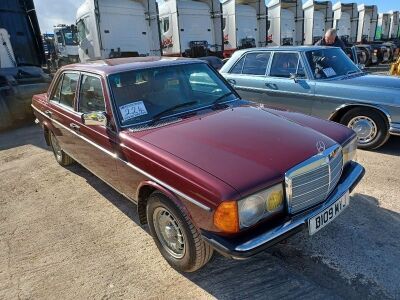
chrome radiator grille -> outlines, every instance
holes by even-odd
[[[286,189],[289,213],[296,213],[321,202],[323,202],[336,186],[342,174],[343,162],[343,156],[341,147],[336,145],[331,147],[289,170],[285,175]]]

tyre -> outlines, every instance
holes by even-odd
[[[357,133],[358,139],[358,148],[368,150],[376,149],[383,145],[388,139],[390,135],[389,132],[388,124],[384,116],[379,112],[373,109],[361,107],[357,107],[345,113],[341,119],[340,123],[352,129]]]
[[[202,240],[200,233],[193,224],[188,216],[168,198],[159,192],[154,192],[148,199],[146,211],[150,232],[159,250],[163,256],[172,267],[178,271],[183,272],[193,272],[204,266],[211,258],[213,254],[213,249]]]
[[[74,164],[74,160],[64,152],[60,146],[58,141],[56,137],[53,132],[49,131],[50,137],[50,144],[57,162],[62,166],[67,166],[72,164],[73,162]]]

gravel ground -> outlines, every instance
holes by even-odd
[[[351,197],[350,207],[330,225],[312,237],[301,233],[246,261],[233,261],[218,255],[203,269],[193,274],[181,274],[170,268],[160,255],[146,229],[139,226],[135,206],[79,165],[63,168],[57,164],[52,154],[44,144],[40,127],[32,126],[0,134],[0,299],[52,299],[171,298],[212,298],[231,299],[244,298],[361,299],[367,298],[400,299],[400,199],[400,138],[391,138],[388,144],[378,151],[369,152],[359,151],[358,159],[366,167],[366,175]]]

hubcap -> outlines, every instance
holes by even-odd
[[[357,134],[358,138],[358,142],[361,144],[365,144],[369,143],[374,140],[377,134],[377,126],[375,122],[370,118],[366,116],[358,116],[352,119],[351,119],[348,125],[348,127],[354,130]]]
[[[55,155],[58,160],[61,160],[62,156],[62,151],[60,146],[59,145],[58,141],[53,133],[51,133],[51,143],[53,150],[53,151]]]
[[[153,216],[153,222],[158,239],[161,243],[163,247],[169,254],[178,259],[182,258],[185,254],[185,245],[184,236],[182,231],[176,219],[172,213],[163,207],[159,207],[155,209]]]

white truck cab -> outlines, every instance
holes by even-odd
[[[0,28],[0,68],[12,68],[17,66],[17,65],[10,39],[10,36],[7,30],[3,28]]]
[[[222,28],[222,4],[217,0],[166,0],[158,3],[159,13],[162,50],[163,55],[172,56],[201,57],[211,55],[222,56],[223,47]]]
[[[270,24],[268,32],[268,38],[270,43],[275,46],[286,45],[302,45],[304,41],[304,22],[302,4],[302,0],[272,0],[267,4],[268,10],[268,19]]]
[[[304,44],[307,45],[312,45],[324,37],[326,30],[333,27],[332,9],[332,5],[331,1],[320,1],[310,0],[303,4],[304,18],[304,31],[305,35]]]
[[[157,9],[155,0],[87,0],[78,8],[76,19],[79,41],[79,57],[82,62],[90,60],[118,57],[137,56],[160,55],[160,37],[158,23]]]
[[[389,11],[390,21],[390,27],[388,37],[389,35],[389,39],[395,39],[399,37],[399,18],[400,16],[399,11],[395,11],[391,10],[393,11]]]
[[[358,6],[359,18],[358,23],[357,42],[361,43],[374,41],[378,18],[377,7],[376,5],[368,5],[362,4]]]
[[[225,46],[224,51],[224,57],[230,57],[235,50],[254,47],[262,47],[266,46],[268,42],[267,31],[267,9],[264,0],[246,1],[248,0],[228,0],[223,3],[223,16],[224,20],[223,24],[224,42]]]
[[[60,24],[54,27],[54,44],[57,56],[57,63],[58,67],[71,63],[75,63],[79,61],[78,44],[77,33],[75,25],[70,25]]]
[[[390,14],[386,13],[379,13],[378,17],[378,21],[376,33],[376,39],[379,40],[386,40],[389,38],[390,22]]]
[[[333,23],[333,27],[336,28],[338,36],[346,43],[355,43],[357,38],[358,14],[357,3],[343,3],[339,2],[333,5],[334,18]]]

